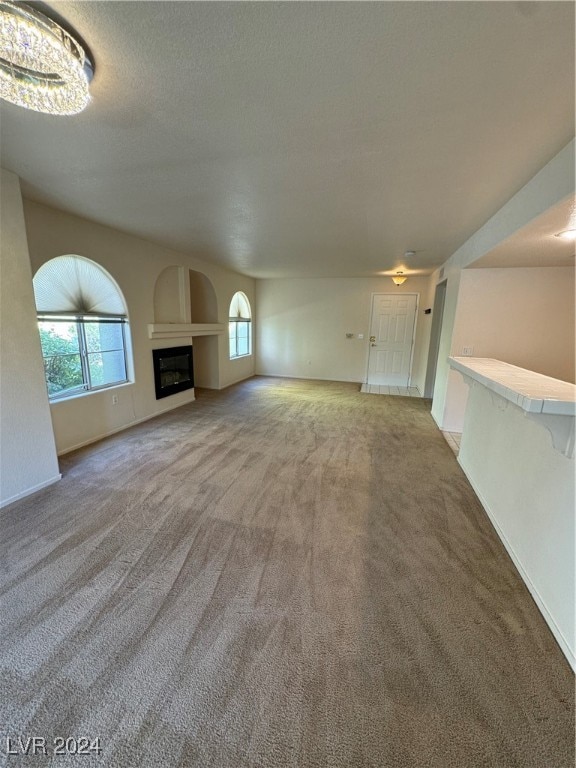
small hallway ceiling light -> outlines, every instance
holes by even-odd
[[[576,241],[576,229],[568,229],[556,234],[555,236],[564,240],[572,241]]]
[[[56,115],[72,115],[81,112],[89,103],[88,87],[93,75],[93,65],[81,44],[57,23],[38,11],[24,4],[0,0],[0,98],[20,106],[40,112]]]
[[[407,276],[404,275],[403,272],[397,272],[396,275],[392,276],[392,278],[391,278],[395,285],[399,286],[403,284],[407,279]]]

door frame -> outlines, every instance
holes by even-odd
[[[388,291],[375,291],[370,293],[370,301],[368,327],[368,341],[366,365],[366,372],[364,384],[368,385],[370,357],[371,352],[370,339],[370,333],[372,325],[372,320],[374,297],[382,295],[403,296],[411,295],[416,297],[416,302],[414,316],[413,334],[412,335],[410,359],[410,366],[407,386],[410,387],[412,383],[412,375],[417,323],[419,311],[420,293],[415,291],[404,291],[400,292]]]
[[[433,397],[436,377],[443,320],[447,290],[447,279],[443,279],[437,283],[435,287],[431,333],[429,343],[428,357],[426,371],[423,397],[428,399]]]

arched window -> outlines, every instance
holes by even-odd
[[[124,383],[128,380],[126,351],[127,335],[127,311],[122,293],[110,275],[96,263],[79,256],[68,255],[57,257],[44,264],[35,275],[33,283],[47,387],[50,399],[59,399]]]
[[[231,302],[229,312],[229,341],[230,359],[252,354],[251,353],[251,311],[249,302],[245,294],[240,291],[234,294]]]

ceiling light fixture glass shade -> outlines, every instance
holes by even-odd
[[[569,229],[556,234],[555,236],[562,239],[572,241],[576,241],[576,229]]]
[[[395,285],[399,286],[403,284],[407,279],[407,275],[406,277],[402,272],[399,272],[391,278]]]
[[[0,98],[22,107],[45,113],[57,115],[72,115],[81,112],[90,100],[88,87],[93,74],[93,67],[84,49],[66,30],[43,14],[24,4],[0,0]]]

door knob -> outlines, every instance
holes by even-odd
[[[376,341],[376,337],[374,336],[370,336],[370,342],[373,343]]]

